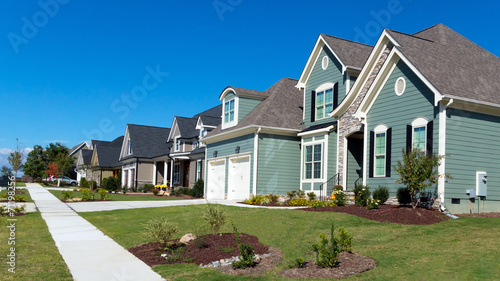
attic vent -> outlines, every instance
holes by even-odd
[[[395,85],[395,91],[396,95],[400,96],[404,93],[406,85],[406,82],[404,78],[403,77],[399,77],[396,82]]]
[[[327,56],[324,56],[322,60],[322,69],[325,70],[328,66],[329,60]]]

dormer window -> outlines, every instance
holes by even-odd
[[[181,143],[179,137],[176,137],[174,141],[175,143],[175,151],[179,151],[180,149],[180,145]]]
[[[338,83],[325,83],[320,86],[314,91],[312,91],[311,102],[312,100],[311,117],[311,122],[322,119],[327,118],[329,113],[330,113],[337,107],[338,103]]]
[[[224,122],[226,123],[234,121],[235,113],[235,100],[234,98],[230,100],[225,102],[224,107]]]

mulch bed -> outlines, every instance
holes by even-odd
[[[355,253],[343,252],[338,255],[338,264],[333,268],[321,268],[311,261],[307,261],[303,268],[299,268],[285,269],[278,272],[277,274],[289,278],[336,278],[336,279],[364,272],[376,267],[376,262],[372,259]]]
[[[180,253],[183,258],[176,261],[170,261],[159,255],[167,252],[159,250],[160,243],[158,242],[148,243],[129,249],[130,252],[150,266],[165,264],[188,263],[205,264],[222,259],[230,258],[235,256],[239,256],[239,252],[235,238],[234,233],[225,233],[221,235],[217,234],[212,234],[201,236],[190,242],[184,247],[184,251]],[[269,248],[259,242],[257,237],[242,233],[240,235],[242,242],[254,246],[254,250],[256,254],[263,254],[268,253]],[[233,248],[234,250],[228,253],[218,250],[222,248]],[[181,247],[178,239],[176,240],[170,240],[169,242],[174,243],[175,247]]]
[[[459,214],[455,216],[462,217],[474,217],[491,218],[500,218],[500,213],[498,212],[491,212],[489,213],[481,213],[467,214],[469,213]]]
[[[346,213],[369,219],[374,221],[383,222],[387,222],[411,225],[427,225],[442,222],[451,218],[437,211],[419,207],[415,209],[411,207],[388,205],[382,205],[377,209],[367,210],[366,207],[360,207],[353,205],[348,206],[323,207],[313,208],[305,208],[299,210],[317,212],[339,212]]]

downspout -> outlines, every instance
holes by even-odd
[[[450,99],[446,105],[441,105],[439,119],[439,152],[438,150],[439,155],[446,155],[446,114],[447,108],[453,104],[454,100]],[[438,193],[440,197],[440,202],[441,200],[440,207],[441,211],[446,211],[445,202],[445,188],[446,180],[444,176],[445,174],[445,158],[443,158],[441,163],[438,169],[438,174],[443,176],[438,179]]]
[[[139,187],[138,186],[138,162],[139,162],[138,158],[136,158],[136,162],[135,175],[135,188]]]
[[[261,127],[259,127],[256,132],[254,138],[254,148],[253,167],[253,195],[257,195],[256,188],[257,190],[257,178],[258,158],[258,144],[259,134],[261,130]]]

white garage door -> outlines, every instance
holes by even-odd
[[[208,168],[207,191],[207,199],[218,200],[223,200],[225,193],[225,160],[216,160],[208,162]]]
[[[230,159],[229,158],[228,176],[228,200],[243,200],[249,198],[250,192],[250,156],[244,156],[246,157],[241,157]]]

